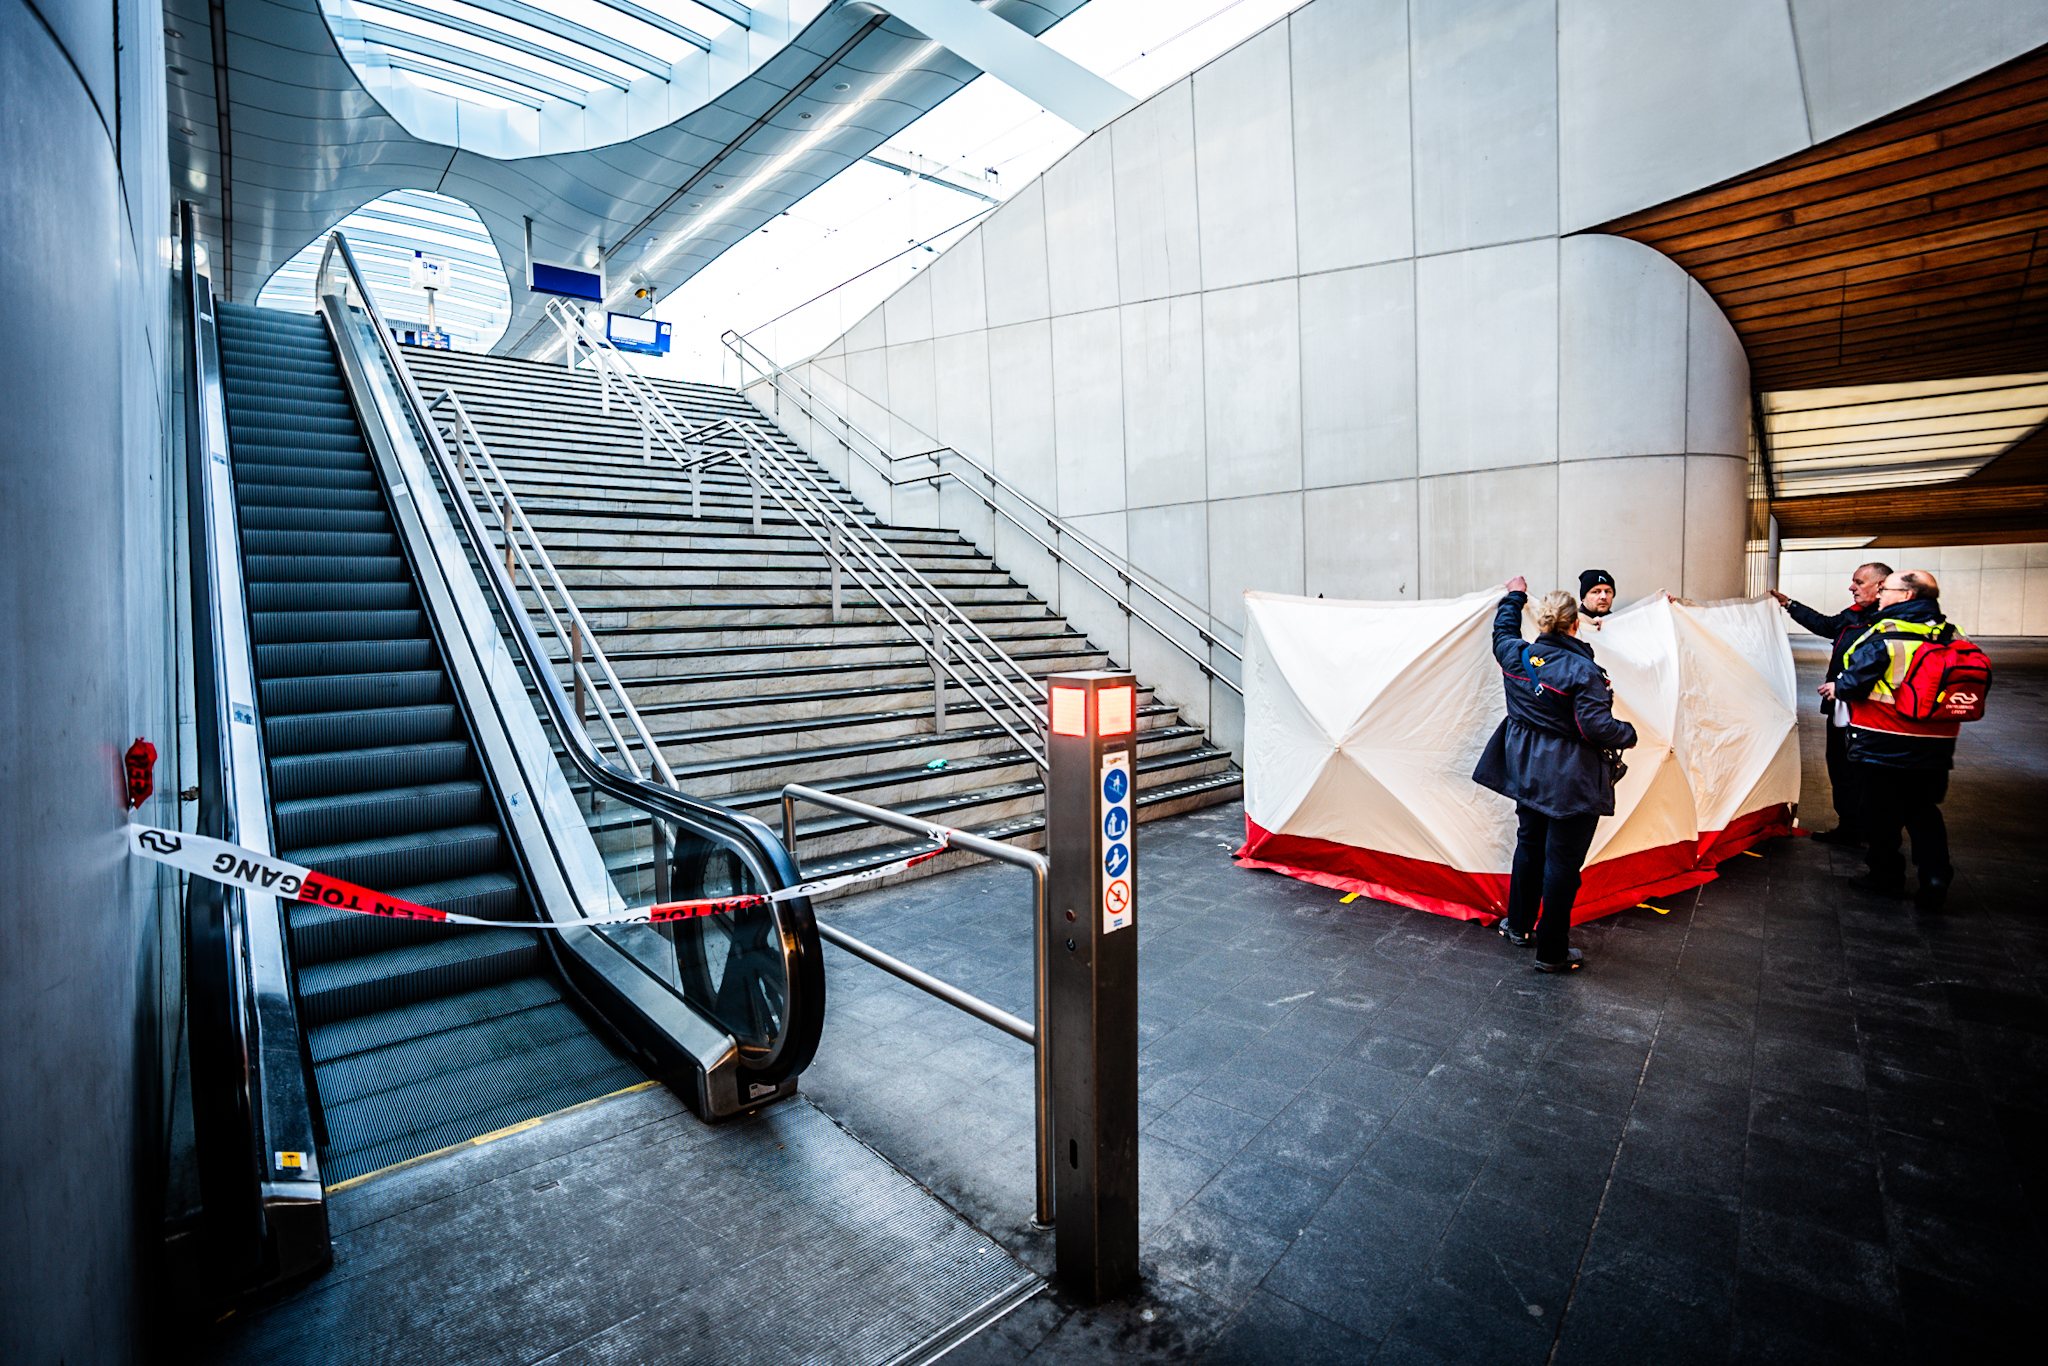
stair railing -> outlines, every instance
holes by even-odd
[[[1240,683],[1214,668],[1208,659],[1137,606],[1132,594],[1142,592],[1166,613],[1179,620],[1205,647],[1220,650],[1242,664],[1242,655],[1141,578],[1128,560],[1110,551],[967,454],[949,446],[900,456],[736,331],[728,330],[721,339],[740,361],[743,385],[747,367],[757,368],[781,397],[787,398],[816,425],[831,434],[834,441],[894,488],[921,482],[936,488],[943,481],[954,481],[992,513],[1016,528],[1050,557],[1104,594],[1129,618],[1140,623],[1187,658],[1206,676],[1242,695]],[[1123,585],[1119,593],[1059,546],[1062,539],[1083,550]],[[897,465],[922,460],[935,467],[922,473],[897,474]],[[1029,515],[1023,518],[996,500],[997,490],[1024,507]],[[973,476],[945,467],[949,457],[968,466]],[[1037,523],[1054,533],[1056,540],[1048,541],[1032,523]]]
[[[531,524],[478,428],[452,387],[427,404],[427,413],[437,414],[446,406],[450,418],[441,435],[455,453],[461,491],[476,508],[478,496],[489,513],[485,526],[495,522],[502,537],[507,575],[516,590],[522,573],[552,633],[569,662],[573,695],[573,713],[579,725],[587,726],[592,703],[620,759],[636,780],[646,774],[620,726],[621,719],[639,741],[647,765],[668,788],[680,790],[679,782],[545,546]],[[585,661],[586,654],[599,673],[594,677]]]
[[[953,602],[840,499],[805,462],[792,456],[752,421],[732,417],[686,429],[665,398],[606,339],[569,308],[551,300],[547,315],[562,331],[572,360],[588,358],[606,395],[615,387],[642,428],[645,449],[657,443],[692,480],[692,515],[701,515],[698,477],[703,469],[729,463],[740,471],[753,493],[755,530],[761,527],[761,499],[764,493],[821,549],[834,573],[834,620],[843,619],[842,575],[851,577],[926,655],[934,675],[934,722],[938,732],[946,729],[946,681],[957,682],[966,698],[989,716],[1039,767],[1044,767],[1045,686],[997,645],[963,608]],[[709,449],[710,441],[726,434],[737,440],[740,448]]]

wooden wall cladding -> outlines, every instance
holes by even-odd
[[[1651,245],[1676,260],[1714,296],[1745,343],[1757,391],[2048,371],[2048,267],[2042,233],[2048,229],[2048,45],[2011,63],[1863,128],[1692,196],[1596,228]]]

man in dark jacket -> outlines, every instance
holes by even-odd
[[[1837,818],[1834,829],[1814,835],[1820,842],[1853,847],[1864,842],[1859,814],[1863,796],[1858,771],[1846,755],[1846,713],[1839,721],[1825,683],[1834,683],[1842,669],[1844,654],[1852,642],[1866,630],[1878,613],[1877,597],[1882,584],[1893,570],[1881,562],[1869,562],[1855,569],[1849,586],[1851,605],[1839,613],[1827,616],[1773,589],[1768,591],[1801,627],[1817,635],[1833,639],[1833,647],[1822,691],[1821,711],[1826,719],[1826,760]]]
[[[1583,956],[1568,946],[1571,917],[1584,861],[1601,816],[1614,814],[1614,774],[1606,753],[1633,747],[1637,738],[1634,727],[1612,716],[1612,691],[1589,646],[1578,639],[1578,604],[1569,592],[1548,593],[1537,608],[1538,639],[1526,644],[1521,635],[1522,609],[1527,600],[1526,580],[1517,576],[1496,609],[1492,646],[1504,680],[1507,716],[1491,738],[1473,774],[1474,781],[1517,802],[1518,839],[1502,933],[1512,944],[1525,945],[1534,931],[1538,970],[1554,972],[1577,968]]]
[[[1900,850],[1902,831],[1910,835],[1919,884],[1915,902],[1923,910],[1941,908],[1954,875],[1940,806],[1953,764],[1959,721],[1917,721],[1900,713],[1891,698],[1918,650],[1929,645],[1945,623],[1938,606],[1939,583],[1930,571],[1917,570],[1887,575],[1877,596],[1878,609],[1870,626],[1848,646],[1839,675],[1823,691],[1848,713],[1847,752],[1863,786],[1862,824],[1868,842],[1867,873],[1852,884],[1893,898],[1904,895],[1904,860]]]
[[[1582,622],[1589,619],[1597,631],[1604,616],[1611,614],[1617,590],[1613,576],[1607,571],[1599,569],[1588,569],[1579,574],[1580,592],[1579,612]]]

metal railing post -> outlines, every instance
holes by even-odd
[[[746,459],[752,498],[752,529],[754,534],[759,535],[762,531],[762,506],[760,476],[761,464],[758,455],[750,451]]]
[[[938,622],[931,622],[930,627],[933,640],[931,664],[934,684],[934,722],[936,734],[943,735],[947,730],[946,691],[946,678],[944,667],[946,660],[946,637]]]
[[[574,712],[579,728],[587,729],[586,685],[582,662],[583,650],[583,635],[580,621],[572,621],[570,648],[574,702]]]
[[[834,521],[830,527],[828,556],[831,578],[831,620],[836,623],[843,621],[843,592],[841,555],[841,534],[838,522]]]

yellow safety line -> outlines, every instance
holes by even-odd
[[[530,1118],[496,1130],[327,1186],[326,1193],[332,1196],[385,1176],[470,1148],[479,1147],[621,1096],[659,1086],[659,1081],[649,1080],[538,1117]]]

